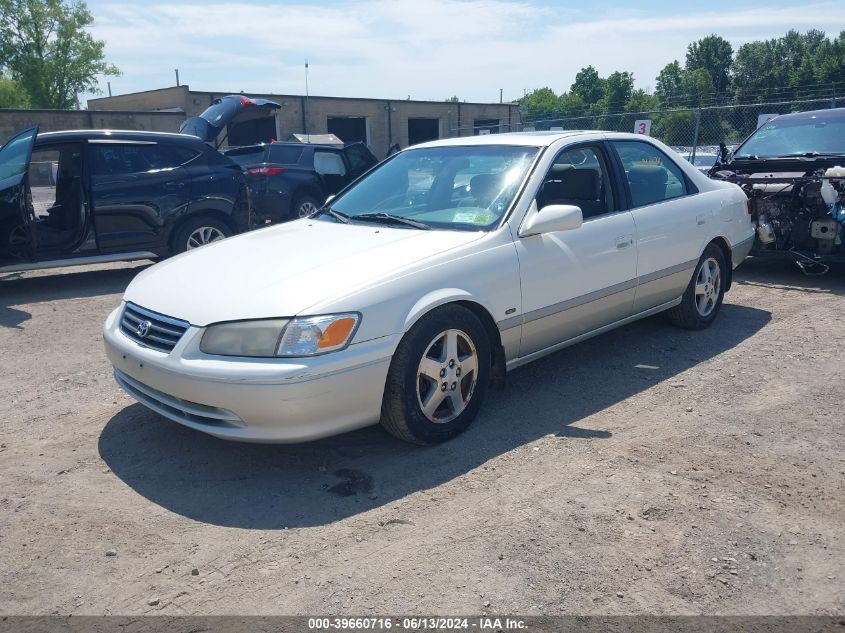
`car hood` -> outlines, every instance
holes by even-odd
[[[292,316],[305,313],[311,306],[329,300],[348,296],[353,292],[392,278],[421,261],[479,239],[484,233],[434,230],[428,231],[363,224],[340,224],[327,220],[303,219],[230,238],[166,260],[140,273],[126,289],[125,299],[145,308],[201,326],[222,321]],[[359,309],[353,300],[339,306],[340,311]]]
[[[180,125],[179,133],[196,136],[208,143],[213,143],[225,127],[236,120],[240,122],[255,118],[262,118],[268,116],[281,107],[278,103],[265,99],[247,97],[243,95],[229,95],[215,100],[210,107],[197,116],[189,117]]]

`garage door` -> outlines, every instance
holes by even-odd
[[[439,138],[439,119],[435,118],[408,118],[408,144],[413,145],[431,140],[435,140]]]
[[[368,145],[366,117],[328,117],[327,122],[327,129],[328,133],[333,134],[347,144],[360,141]]]

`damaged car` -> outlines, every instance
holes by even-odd
[[[768,121],[750,136],[731,155],[724,147],[720,159],[709,172],[710,178],[737,183],[749,197],[749,210],[756,228],[756,238],[752,253],[756,255],[780,255],[792,258],[807,274],[824,274],[830,262],[845,262],[845,247],[843,243],[845,228],[845,108],[838,108],[781,115]]]

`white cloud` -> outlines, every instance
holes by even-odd
[[[521,96],[523,89],[549,85],[559,92],[568,88],[579,68],[591,64],[604,74],[617,70],[633,70],[639,86],[651,86],[660,67],[676,58],[682,59],[687,43],[715,31],[736,43],[780,35],[790,28],[807,29],[845,23],[845,5],[828,3],[779,8],[761,4],[753,8],[709,10],[665,15],[643,9],[561,9],[557,3],[536,5],[524,0],[346,0],[333,4],[224,2],[151,3],[140,8],[109,2],[92,3],[94,36],[106,40],[106,54],[125,74],[111,81],[116,93],[173,85],[173,69],[179,67],[182,81],[195,89],[300,94],[304,88],[304,59],[309,59],[311,94],[394,98],[443,99],[455,94],[468,100],[494,101],[503,87],[506,99]]]

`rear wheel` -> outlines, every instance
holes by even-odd
[[[722,249],[711,243],[705,250],[696,267],[695,272],[683,296],[682,301],[679,305],[667,311],[667,316],[672,323],[686,329],[703,329],[709,326],[715,319],[721,307],[724,295],[727,276],[725,258]]]
[[[292,210],[292,217],[295,219],[308,217],[317,211],[320,207],[320,203],[313,196],[307,195],[301,195],[295,201]]]
[[[385,389],[381,421],[385,429],[401,439],[418,444],[434,444],[448,440],[464,431],[475,418],[483,400],[489,379],[491,360],[491,346],[484,326],[472,312],[460,306],[450,305],[435,310],[421,318],[402,339],[392,360]]]
[[[222,240],[232,235],[231,229],[222,221],[209,217],[198,217],[187,220],[178,230],[174,239],[174,252],[179,253],[195,249],[213,242]]]

